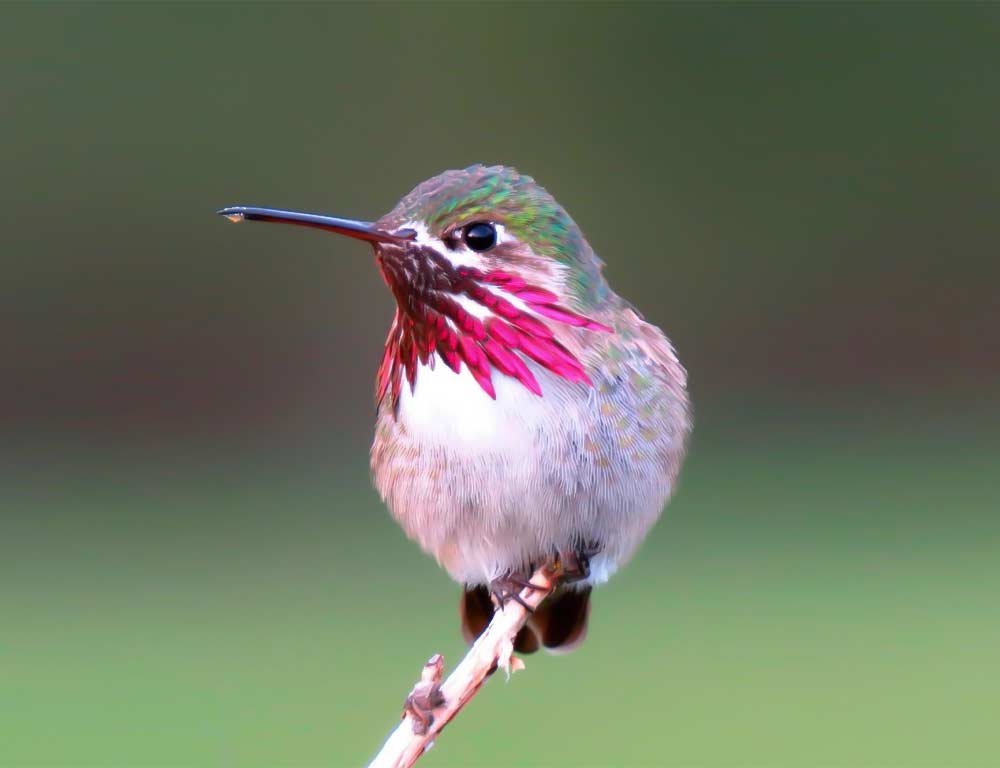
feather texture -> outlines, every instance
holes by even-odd
[[[572,647],[585,635],[589,586],[606,580],[636,549],[670,497],[682,463],[691,426],[685,374],[668,339],[611,290],[602,274],[603,265],[571,218],[543,188],[511,169],[478,167],[448,172],[420,185],[376,224],[382,230],[412,229],[413,241],[379,243],[375,257],[397,304],[377,377],[378,418],[371,459],[376,486],[399,524],[458,581],[473,587],[541,562],[554,551],[571,551],[583,541],[598,544],[589,578],[531,626],[519,643],[524,651],[543,645]],[[473,252],[462,245],[461,228],[480,221],[496,223],[498,242],[484,253]],[[468,590],[463,599],[466,633],[489,618],[481,590]]]
[[[538,380],[518,356],[522,355],[567,381],[591,384],[580,360],[558,340],[552,326],[560,325],[610,333],[610,327],[562,306],[556,293],[508,272],[496,270],[486,272],[466,266],[455,267],[432,248],[408,246],[382,249],[378,256],[383,275],[397,299],[397,311],[386,340],[383,358],[376,379],[376,402],[380,402],[388,395],[394,405],[398,399],[404,377],[412,393],[418,373],[418,364],[427,364],[436,352],[453,372],[460,373],[464,364],[484,392],[495,398],[492,371],[515,379],[539,397],[543,394]],[[485,320],[469,309],[469,304],[474,305]]]

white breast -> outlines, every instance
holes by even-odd
[[[619,427],[610,423],[596,389],[563,380],[527,360],[544,393],[538,397],[516,380],[493,370],[496,399],[489,397],[465,368],[458,375],[439,358],[431,365],[419,366],[413,393],[404,380],[395,417],[387,408],[380,416],[382,427],[372,454],[376,487],[408,535],[437,558],[456,580],[471,584],[483,583],[581,541],[600,541],[605,550],[592,563],[592,583],[603,581],[630,555],[661,510],[670,489],[670,478],[647,460],[595,453],[594,444]]]
[[[399,418],[408,432],[427,444],[446,446],[471,454],[489,451],[513,452],[520,451],[530,452],[533,447],[533,434],[545,417],[546,403],[519,382],[494,370],[492,378],[496,393],[495,401],[482,389],[465,367],[457,374],[435,355],[434,365],[419,366],[413,394],[404,380],[401,391],[399,405]],[[532,371],[545,388],[546,373],[532,365]]]

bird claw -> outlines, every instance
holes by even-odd
[[[525,590],[534,591],[542,591],[547,588],[535,584],[523,575],[516,573],[511,573],[490,582],[490,593],[496,607],[501,611],[512,600],[519,604],[530,613],[534,613],[534,609],[524,601],[520,593]]]
[[[595,542],[586,542],[571,550],[555,550],[546,565],[550,573],[561,582],[569,584],[587,579],[590,575],[590,559],[601,551],[600,545]]]
[[[599,553],[602,548],[595,540],[581,543],[573,549],[563,549],[555,548],[544,564],[551,577],[560,583],[569,584],[587,579],[590,575],[590,559]],[[530,613],[534,613],[534,609],[520,596],[522,591],[543,591],[549,589],[534,583],[521,572],[511,572],[490,582],[490,594],[496,608],[501,611],[512,599]]]
[[[425,665],[421,675],[421,679],[413,688],[410,694],[405,699],[403,716],[410,715],[413,721],[413,730],[416,735],[425,735],[434,722],[433,711],[444,704],[445,700],[440,688],[444,665],[443,655],[434,654]]]

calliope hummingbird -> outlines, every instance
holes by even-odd
[[[475,166],[443,173],[420,184],[377,222],[366,222],[266,208],[230,207],[218,212],[230,218],[287,223],[323,229],[369,242],[382,277],[397,302],[376,380],[377,420],[370,461],[376,488],[402,529],[464,586],[461,604],[463,631],[470,641],[486,626],[496,607],[515,597],[535,568],[557,558],[574,577],[541,605],[517,638],[517,650],[571,649],[586,635],[590,591],[629,559],[652,526],[674,489],[691,426],[685,371],[667,337],[610,288],[602,273],[603,264],[566,211],[533,179],[507,167]]]

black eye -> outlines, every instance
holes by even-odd
[[[493,224],[485,222],[478,222],[470,225],[464,228],[462,237],[465,243],[471,250],[479,252],[485,251],[493,247],[496,242],[496,230]]]

